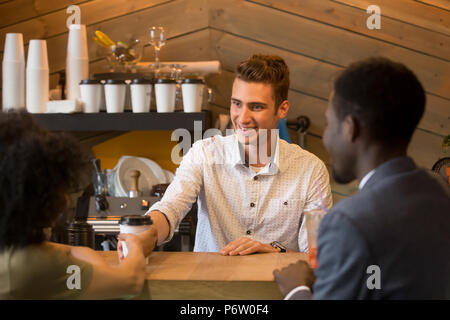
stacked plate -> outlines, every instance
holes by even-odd
[[[132,184],[131,171],[134,170],[138,170],[140,174],[138,181],[138,188],[142,195],[143,196],[149,196],[154,185],[168,183],[172,182],[174,176],[172,172],[163,169],[155,162],[147,158],[130,156],[122,156],[119,160],[114,170],[116,174],[115,177],[115,197],[127,197]]]

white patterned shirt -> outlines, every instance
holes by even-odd
[[[325,208],[333,206],[328,172],[323,162],[313,154],[295,145],[278,138],[275,150],[269,163],[257,173],[245,165],[243,150],[239,146],[236,134],[224,137],[219,135],[195,142],[192,147],[183,158],[174,179],[167,189],[162,199],[153,205],[148,212],[155,210],[162,212],[168,220],[170,231],[166,242],[170,240],[181,221],[189,211],[196,200],[198,204],[198,219],[194,252],[218,252],[229,243],[244,236],[266,244],[276,240],[292,251],[308,252],[307,236],[304,213],[320,207],[320,197],[316,181],[318,181],[323,195]]]

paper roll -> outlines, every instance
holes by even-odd
[[[194,73],[203,74],[220,73],[221,67],[220,61],[207,61],[187,62],[179,61],[177,62],[160,62],[161,65],[160,72],[171,72],[172,70],[170,67],[171,64],[179,64],[184,66],[182,69],[182,73]],[[149,70],[151,69],[151,65],[155,62],[139,62],[136,66],[140,71]]]

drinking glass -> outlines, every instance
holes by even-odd
[[[150,28],[150,45],[154,47],[155,55],[155,62],[154,66],[157,72],[159,72],[159,67],[160,67],[158,54],[162,46],[164,46],[166,41],[166,33],[163,27],[156,27],[154,26]]]
[[[311,211],[305,212],[306,225],[307,231],[308,244],[309,260],[310,267],[314,269],[318,267],[317,258],[317,238],[319,226],[321,221],[325,214],[325,211],[321,209],[316,209]]]

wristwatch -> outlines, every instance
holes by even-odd
[[[274,241],[269,244],[274,248],[278,249],[280,253],[285,253],[287,250],[287,248],[277,241]]]

